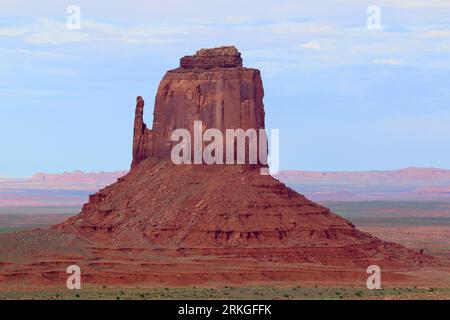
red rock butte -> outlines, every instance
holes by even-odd
[[[132,167],[150,157],[161,159],[170,159],[171,150],[176,142],[171,141],[170,136],[175,129],[184,128],[189,130],[193,136],[194,120],[202,121],[205,130],[209,128],[220,129],[225,136],[225,129],[264,129],[263,86],[259,70],[242,67],[241,54],[233,47],[221,47],[214,49],[205,49],[197,51],[196,55],[181,58],[180,67],[174,70],[168,71],[160,83],[155,100],[153,128],[149,130],[143,120],[144,100],[138,96],[135,116],[133,146],[133,158]]]
[[[170,160],[170,153],[174,143],[170,139],[171,132],[178,128],[192,129],[194,120],[201,120],[206,127],[219,129],[232,128],[264,128],[263,86],[259,70],[243,68],[241,56],[234,46],[200,50],[193,56],[182,57],[179,68],[167,72],[159,86],[155,101],[153,129],[148,129],[143,120],[144,101],[141,97],[137,97],[133,145],[133,159],[131,172],[117,182],[92,196],[79,215],[58,226],[60,230],[96,240],[128,245],[138,243],[186,250],[197,249],[202,251],[263,256],[281,256],[290,260],[308,261],[312,260],[330,263],[358,263],[372,259],[379,259],[401,264],[419,260],[420,256],[395,244],[389,244],[357,230],[350,222],[334,214],[330,210],[310,201],[270,176],[261,176],[257,168],[246,165],[173,165]]]
[[[432,263],[433,259],[394,243],[388,243],[359,230],[351,223],[322,206],[307,199],[270,176],[261,175],[258,166],[244,165],[174,165],[169,158],[172,145],[170,133],[177,128],[192,130],[193,121],[201,120],[206,128],[226,129],[231,128],[264,128],[263,86],[259,70],[243,67],[240,53],[233,46],[199,50],[195,55],[182,58],[179,68],[167,72],[160,83],[155,101],[153,126],[150,130],[143,121],[144,103],[142,97],[137,98],[134,126],[132,169],[113,184],[92,195],[79,214],[43,233],[32,236],[53,244],[53,238],[60,238],[58,258],[50,259],[45,266],[56,268],[62,260],[79,264],[92,283],[161,283],[174,285],[228,283],[254,283],[286,281],[290,283],[309,281],[313,283],[320,281],[358,283],[365,287],[366,269],[371,264],[379,265],[383,270],[420,267]],[[26,245],[27,234],[19,234],[12,240],[18,247]],[[407,277],[384,274],[384,279],[402,279]],[[27,265],[13,268],[16,272],[26,272]],[[42,251],[57,252],[53,247]],[[0,239],[0,253],[4,243]]]

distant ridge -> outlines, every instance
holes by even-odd
[[[64,182],[71,183],[69,182],[78,183],[90,183],[101,186],[113,182],[118,178],[126,174],[128,171],[120,171],[106,172],[102,171],[96,172],[85,172],[76,170],[78,171],[66,172],[60,174],[50,173],[37,173],[31,177],[30,181],[35,181],[46,182],[51,181]]]
[[[276,177],[298,191],[304,194],[308,197],[316,201],[365,201],[374,200],[441,201],[450,201],[450,170],[435,168],[426,168],[410,167],[398,170],[339,172],[298,171],[292,170],[279,172]]]
[[[450,169],[409,167],[397,170],[345,171],[337,171],[331,172],[291,170],[280,171],[275,177],[315,201],[360,201],[383,200],[414,201],[450,201]],[[88,172],[78,171],[59,173],[37,173],[29,178],[18,178],[0,177],[0,206],[24,206],[83,205],[87,200],[89,195],[114,182],[120,177],[124,176],[128,171],[123,170],[111,172]]]
[[[101,188],[115,182],[120,177],[126,174],[126,171],[104,172],[91,172],[87,173],[79,171],[61,173],[60,174],[48,173],[38,173],[28,178],[0,178],[0,207],[17,207],[40,206],[80,206],[87,201],[89,195],[97,191]]]

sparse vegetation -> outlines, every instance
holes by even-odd
[[[379,290],[369,290],[365,288],[328,288],[314,287],[310,288],[290,287],[279,288],[271,287],[257,287],[211,288],[148,288],[130,289],[109,287],[105,290],[102,286],[96,287],[84,288],[75,294],[71,290],[59,289],[38,292],[34,291],[18,291],[0,292],[0,300],[7,299],[15,299],[19,298],[24,299],[45,300],[54,299],[119,300],[130,300],[149,299],[153,300],[168,299],[208,299],[212,300],[229,299],[256,299],[261,300],[280,299],[284,300],[289,299],[297,300],[332,299],[450,299],[450,288],[386,288]]]

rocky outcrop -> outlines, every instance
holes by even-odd
[[[132,162],[131,167],[133,167],[143,160],[147,158],[151,155],[152,147],[152,131],[148,129],[143,119],[144,101],[142,97],[138,95],[136,104],[134,126],[133,141]]]
[[[388,267],[417,266],[426,257],[393,243],[388,243],[359,230],[351,223],[322,206],[307,199],[270,176],[261,175],[257,169],[242,165],[175,165],[170,162],[149,158],[137,166],[116,183],[91,196],[89,202],[84,206],[81,214],[56,227],[66,233],[104,245],[118,244],[125,248],[139,247],[171,249],[184,256],[190,252],[194,256],[220,256],[224,264],[226,256],[232,259],[235,267],[250,257],[267,261],[274,258],[278,261],[297,263],[302,262],[346,266],[360,266],[364,269],[372,263]]]
[[[196,55],[182,58],[180,67],[167,72],[159,85],[155,100],[153,128],[149,130],[144,123],[142,117],[144,102],[139,96],[136,109],[133,145],[133,158],[132,167],[149,157],[161,159],[169,159],[172,148],[177,143],[171,141],[170,136],[175,129],[184,128],[189,130],[193,136],[194,121],[203,121],[203,131],[209,128],[219,129],[225,134],[225,129],[235,129],[239,128],[246,130],[251,128],[257,130],[264,128],[264,109],[263,100],[264,92],[261,77],[259,70],[242,67],[242,60],[238,51],[233,47],[219,47],[221,48],[199,50]]]
[[[204,49],[198,50],[196,54],[192,56],[186,56],[180,59],[180,64],[181,68],[188,69],[196,68],[201,69],[209,69],[223,67],[227,68],[232,67],[242,67],[242,60],[241,55],[238,51],[233,45],[228,47],[222,47],[210,49]]]

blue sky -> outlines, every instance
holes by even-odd
[[[446,0],[314,1],[248,1],[244,4],[227,1],[105,1],[43,1],[0,0],[0,176],[28,176],[36,172],[90,171],[128,169],[131,159],[131,144],[135,97],[142,94],[146,101],[146,122],[151,124],[154,95],[159,82],[166,70],[177,67],[179,58],[201,48],[233,44],[242,52],[245,66],[261,69],[265,88],[266,123],[268,128],[280,128],[281,149],[280,160],[282,169],[324,170],[357,170],[394,169],[411,166],[450,167],[450,2]],[[81,30],[66,29],[67,8],[71,3],[81,7]],[[381,8],[381,30],[368,30],[366,8],[373,3]]]

